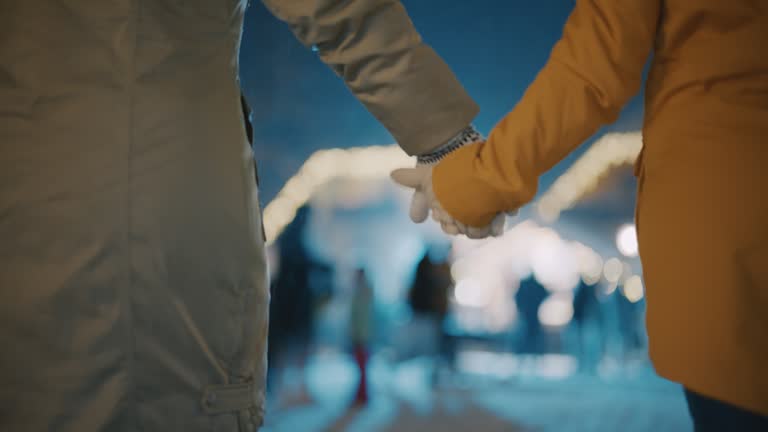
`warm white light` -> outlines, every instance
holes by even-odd
[[[571,295],[564,293],[556,293],[549,296],[540,306],[538,312],[538,318],[542,325],[552,327],[559,327],[567,325],[573,319],[573,299]]]
[[[626,280],[630,277],[634,275],[632,266],[631,264],[627,262],[623,262],[623,268],[622,273],[618,282],[620,284],[624,284]]]
[[[617,283],[621,277],[624,270],[624,267],[622,263],[619,259],[614,257],[606,261],[604,267],[603,272],[605,279],[609,282],[613,283]]]
[[[472,273],[471,260],[464,258],[456,259],[451,266],[451,275],[453,280],[457,281],[462,280],[466,278]],[[451,251],[454,252],[454,250]]]
[[[548,222],[554,222],[562,212],[572,207],[587,194],[594,190],[607,172],[617,166],[634,163],[642,147],[642,137],[640,132],[632,132],[628,133],[610,133],[603,136],[599,139],[562,175],[556,180],[550,188],[542,195],[535,208],[542,219]]]
[[[536,206],[537,211],[544,222],[551,223],[556,221],[559,217],[559,211],[557,207],[557,204],[551,200],[543,200],[539,202]]]
[[[264,222],[268,241],[270,245],[295,216],[295,210],[305,204],[318,187],[334,177],[369,178],[386,177],[392,169],[412,165],[414,159],[408,156],[397,145],[321,150],[313,154],[304,164],[297,174],[289,180],[274,200],[264,208]],[[605,172],[615,166],[634,162],[642,145],[642,139],[639,131],[630,133],[607,134],[595,142],[580,159],[569,168],[542,197],[536,206],[539,214],[546,221],[554,222],[564,210],[568,209],[594,188]]]
[[[604,263],[601,256],[591,248],[579,243],[574,243],[573,248],[578,261],[578,265],[583,281],[588,284],[592,285],[598,282],[602,276]]]
[[[624,284],[623,288],[623,292],[625,296],[630,302],[635,303],[641,300],[644,296],[644,289],[642,281],[640,277],[635,275],[627,279]]]
[[[603,285],[601,291],[603,295],[608,296],[614,293],[616,290],[618,286],[616,283],[609,283]]]
[[[572,247],[569,247],[555,231],[550,229],[540,229],[535,244],[530,254],[532,271],[537,281],[550,291],[571,291],[577,286],[580,276],[576,254]]]
[[[590,275],[582,274],[581,278],[583,283],[590,286],[594,285],[600,281],[600,276],[595,277]]]
[[[320,186],[335,177],[361,179],[383,177],[388,176],[391,170],[413,164],[413,158],[409,157],[401,148],[396,145],[342,149],[321,150],[312,154],[303,165],[297,174],[287,181],[285,185],[275,198],[264,209],[264,222],[268,243],[271,244],[295,216],[296,210],[306,203]]]
[[[479,283],[476,280],[469,278],[458,281],[455,287],[455,296],[456,300],[460,305],[470,307],[482,307],[487,306],[490,302],[490,293],[486,285]]]
[[[616,236],[616,244],[619,251],[626,257],[634,257],[638,255],[638,241],[636,232],[636,228],[634,224],[627,224],[620,227]]]
[[[387,176],[392,169],[413,164],[413,158],[409,157],[396,145],[341,149],[320,150],[310,157],[295,176],[289,180],[274,200],[264,208],[264,221],[268,243],[272,243],[284,228],[295,217],[295,210],[305,204],[319,186],[334,177],[370,178]],[[562,211],[569,208],[594,187],[605,172],[615,166],[633,162],[642,146],[642,139],[639,131],[630,133],[607,134],[594,143],[576,163],[556,181],[552,188],[543,195],[535,207],[544,220],[554,222]]]

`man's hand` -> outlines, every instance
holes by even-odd
[[[434,220],[440,224],[443,231],[451,235],[463,234],[472,239],[480,239],[492,236],[498,236],[503,235],[506,217],[503,213],[496,216],[490,225],[483,227],[470,227],[457,221],[444,210],[435,196],[432,187],[432,169],[434,165],[420,164],[413,168],[401,168],[392,172],[391,177],[397,183],[408,188],[415,189],[411,204],[410,217],[415,223],[422,223],[429,217],[430,211]]]

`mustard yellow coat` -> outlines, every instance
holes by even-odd
[[[659,374],[701,393],[768,416],[768,47],[768,2],[757,0],[578,0],[550,59],[516,107],[493,129],[486,143],[465,147],[450,156],[434,169],[434,190],[446,210],[462,222],[478,226],[486,224],[497,211],[517,208],[534,198],[538,178],[602,126],[616,119],[623,105],[640,89],[645,60],[654,53],[646,87],[644,149],[635,167],[639,180],[637,215],[641,257],[647,286],[647,317],[651,357]]]

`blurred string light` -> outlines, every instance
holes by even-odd
[[[583,282],[588,285],[593,285],[599,282],[602,278],[604,265],[602,257],[592,249],[580,243],[576,242],[571,245],[575,251],[579,270]]]
[[[626,280],[622,288],[622,293],[631,303],[636,303],[643,299],[644,295],[644,288],[641,277],[637,275],[633,275]]]
[[[606,297],[611,295],[615,292],[618,287],[618,283],[605,283],[600,290],[601,294]]]
[[[624,272],[624,265],[619,259],[614,257],[606,261],[604,266],[603,273],[604,277],[608,282],[613,284],[618,283],[621,277]]]
[[[576,253],[554,230],[544,229],[540,240],[536,242],[531,254],[531,266],[535,279],[548,290],[554,292],[571,292],[578,284],[580,277]]]
[[[491,297],[491,293],[487,284],[483,284],[472,278],[465,278],[457,281],[455,288],[455,296],[456,300],[460,305],[470,307],[485,307],[490,303]]]
[[[570,293],[558,292],[550,295],[540,306],[538,310],[538,318],[541,324],[548,327],[561,327],[567,325],[572,320],[574,312],[573,305],[573,295]]]
[[[410,157],[399,147],[395,145],[321,150],[311,155],[299,170],[285,185],[277,195],[264,209],[263,217],[268,244],[271,244],[294,218],[298,209],[306,203],[318,189],[332,179],[337,178],[368,179],[386,177],[394,169],[414,164],[414,158]]]
[[[633,276],[633,270],[632,265],[628,262],[624,261],[622,264],[622,273],[619,279],[618,283],[620,284],[624,284],[627,279],[632,276]]]
[[[305,204],[324,185],[334,178],[340,178],[361,180],[387,177],[393,169],[413,165],[414,159],[406,154],[396,145],[330,149],[315,152],[264,209],[264,221],[268,244],[272,244],[282,231],[294,218],[298,209]],[[557,220],[561,212],[571,207],[596,187],[599,182],[613,167],[633,163],[642,147],[642,138],[640,132],[607,134],[595,142],[553,185],[536,204],[536,209],[544,221],[553,222]],[[624,267],[617,257],[604,262],[601,256],[582,244],[576,253],[575,265],[578,269],[578,274],[586,284],[594,284],[604,278],[614,290],[620,282],[624,282],[623,294],[633,299],[642,298],[643,288],[637,278],[621,279],[625,274]],[[569,294],[573,284],[572,278],[563,276],[572,272],[559,272],[561,276],[546,274],[542,276],[541,268],[550,266],[554,257],[563,256],[561,251],[554,254],[539,254],[539,277],[547,281],[552,291]],[[629,257],[637,256],[637,240],[634,225],[625,225],[617,233],[617,246],[622,255]],[[469,288],[480,283],[469,281],[464,283],[456,300],[467,305],[484,303],[492,296],[469,294]],[[544,309],[543,318],[552,323],[559,321],[554,316],[567,316],[562,307],[563,298],[556,295]],[[468,241],[476,251],[490,247],[495,249],[510,247],[513,236],[508,231],[504,237],[483,242]],[[551,231],[544,232],[545,237],[552,238]],[[497,266],[507,259],[492,263]],[[539,227],[527,227],[533,229],[543,230]],[[531,266],[521,265],[521,270]],[[487,271],[488,265],[480,267]],[[522,254],[512,254],[518,258]]]
[[[378,178],[387,176],[393,169],[411,165],[415,159],[406,155],[398,145],[389,145],[340,149],[330,149],[317,151],[303,164],[298,173],[289,180],[275,198],[264,209],[264,223],[268,241],[270,245],[295,216],[297,209],[306,203],[318,187],[335,177],[356,178]],[[546,221],[555,222],[563,210],[569,208],[597,186],[598,182],[612,167],[634,162],[642,146],[642,140],[640,132],[607,134],[595,142],[580,159],[573,164],[566,173],[561,176],[536,204],[539,215]]]
[[[616,237],[616,245],[621,254],[627,257],[636,257],[638,254],[638,242],[635,224],[625,224],[618,229]]]
[[[506,312],[497,307],[503,299],[514,296],[520,281],[532,274],[550,293],[549,299],[541,308],[539,317],[545,325],[555,328],[565,326],[572,320],[572,303],[573,289],[580,279],[589,286],[602,282],[599,288],[602,296],[611,296],[621,287],[617,294],[625,296],[634,302],[638,301],[642,289],[633,273],[632,265],[618,257],[605,259],[593,249],[579,242],[567,241],[552,229],[527,220],[508,229],[502,237],[483,242],[474,242],[459,238],[454,240],[454,252],[456,257],[451,268],[453,278],[459,282],[455,296],[458,315],[464,329],[491,331],[482,318],[498,320],[506,319]],[[491,281],[488,275],[495,275],[500,279]]]
[[[609,133],[599,139],[562,175],[556,180],[549,190],[545,192],[536,204],[536,210],[542,220],[551,223],[556,221],[562,212],[570,208],[586,195],[594,190],[602,179],[613,167],[634,163],[642,147],[642,137],[640,132],[632,132],[628,133]]]
[[[506,231],[503,236],[482,241],[473,241],[460,236],[453,239],[453,256],[452,275],[456,281],[471,276],[482,278],[489,274],[497,274],[502,279],[501,283],[510,286],[531,275],[552,291],[571,291],[577,284],[582,272],[599,279],[602,275],[603,267],[602,259],[598,253],[591,248],[581,243],[567,241],[551,228],[543,227],[528,219],[513,226]]]

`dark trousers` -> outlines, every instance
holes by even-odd
[[[360,405],[367,404],[368,400],[367,382],[368,354],[368,350],[364,344],[355,344],[354,349],[354,353],[355,361],[358,367],[360,375],[360,379],[355,397],[354,403]]]
[[[768,417],[749,411],[745,410],[733,405],[706,397],[686,389],[685,393],[691,415],[693,420],[695,432],[728,432],[732,431],[745,432],[768,432]]]

